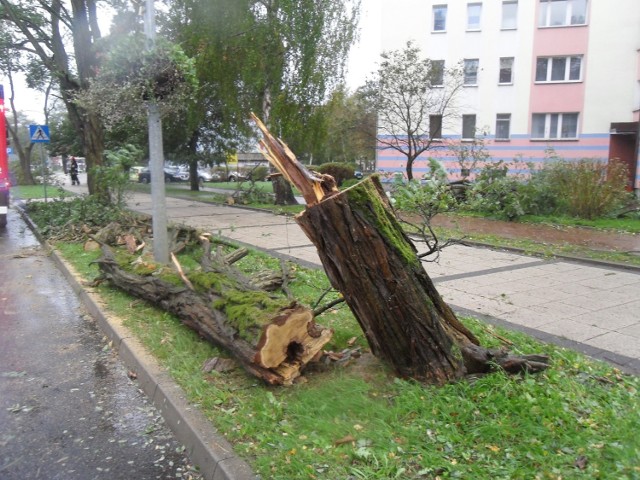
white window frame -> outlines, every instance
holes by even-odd
[[[446,32],[447,16],[448,12],[448,8],[446,4],[439,4],[437,5],[433,5],[432,10],[432,16],[433,14],[432,23],[432,32],[437,33]],[[436,25],[437,17],[437,11],[444,11],[444,17],[443,24],[442,28],[436,28],[437,24]]]
[[[476,131],[477,127],[477,116],[474,114],[466,114],[462,115],[462,131],[461,138],[463,141],[467,141],[474,140],[475,138]],[[472,129],[473,131],[471,136],[470,136],[464,134],[469,132],[465,132],[465,119],[471,119],[469,118],[473,118],[473,127]]]
[[[514,57],[500,57],[499,62],[499,85],[512,85],[514,76],[514,64],[515,60]],[[505,62],[510,61],[508,67],[504,67],[504,69],[508,68],[510,73],[509,77],[509,81],[505,82],[501,79],[503,68],[503,61]]]
[[[571,56],[539,57],[536,60],[535,83],[576,83],[582,81],[583,61],[583,55],[573,55]],[[560,64],[563,63],[564,74],[562,79],[552,79],[554,68],[554,64]],[[573,60],[579,60],[580,66],[578,78],[571,78],[572,69],[571,68]],[[545,80],[538,80],[538,72],[540,65],[543,61],[546,61],[545,72]]]
[[[513,30],[517,29],[518,11],[518,0],[506,0],[502,2],[502,5],[501,30]],[[515,10],[512,16],[510,7],[512,7],[515,6]]]
[[[506,141],[510,140],[511,130],[511,113],[500,113],[496,115],[496,124],[495,137],[495,141]],[[499,129],[499,125],[506,125],[506,129],[507,135],[505,136],[498,136]]]
[[[569,113],[536,113],[532,114],[531,133],[531,140],[578,140],[579,124],[579,113],[575,112],[571,112]],[[575,135],[573,136],[566,135],[563,130],[568,116],[575,117]],[[534,136],[536,120],[544,120],[543,131],[543,136]]]
[[[572,26],[580,26],[585,25],[589,22],[587,17],[588,9],[588,0],[540,0],[540,13],[538,22],[538,26],[542,28],[552,28]],[[564,6],[564,12],[562,23],[552,24],[553,13],[554,9],[554,4],[557,6]],[[574,11],[579,4],[584,4],[584,22],[580,23],[573,21]]]
[[[478,84],[479,61],[478,57],[473,59],[464,59],[464,73],[463,86],[477,86]],[[475,65],[474,81],[468,80],[468,77],[471,65]]]
[[[467,4],[467,22],[466,31],[481,31],[482,15],[482,2],[471,2]],[[477,23],[471,24],[471,19],[476,17],[475,14],[472,18],[472,9],[475,9],[479,7],[479,11],[477,15]]]

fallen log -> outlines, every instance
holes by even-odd
[[[241,279],[241,274],[229,275],[230,265],[214,267],[210,261],[204,262],[209,265],[209,271],[181,272],[188,279],[189,287],[176,272],[165,275],[151,275],[153,269],[130,262],[117,261],[109,246],[102,245],[102,258],[96,261],[101,273],[101,280],[106,280],[115,286],[177,316],[183,324],[197,331],[203,338],[228,351],[247,372],[271,385],[289,385],[300,375],[305,366],[321,352],[324,345],[331,339],[333,331],[316,324],[312,311],[308,308],[286,299],[277,298],[257,288],[247,279]],[[119,253],[117,258],[136,258]],[[136,269],[146,274],[136,274]]]
[[[458,319],[452,310],[441,297],[418,257],[416,249],[390,207],[388,199],[377,176],[373,176],[342,192],[338,191],[332,179],[306,171],[283,142],[272,136],[259,119],[252,117],[264,135],[260,145],[263,155],[302,193],[307,205],[307,209],[294,218],[316,247],[326,273],[333,287],[340,291],[360,325],[374,354],[393,367],[398,375],[432,383],[445,383],[471,373],[483,373],[501,364],[510,371],[540,371],[549,365],[545,356],[515,357],[481,348],[478,340]]]

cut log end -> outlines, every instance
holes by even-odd
[[[320,327],[315,323],[313,315],[310,310],[300,306],[296,306],[292,308],[283,310],[269,325],[265,326],[262,336],[257,346],[254,362],[262,367],[277,370],[281,367],[288,371],[288,366],[297,366],[304,365],[313,359],[316,355],[331,338],[333,334],[333,330]]]

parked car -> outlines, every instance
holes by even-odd
[[[227,180],[230,182],[243,181],[245,181],[249,179],[248,175],[244,173],[240,172],[229,172]]]
[[[184,173],[179,171],[180,170],[170,167],[165,167],[164,170],[165,183],[180,182],[188,180],[188,173],[186,177],[185,177]],[[140,183],[147,184],[151,182],[151,176],[149,168],[144,168],[138,175],[138,182]]]
[[[354,173],[354,177],[359,180],[363,178],[363,174],[362,171],[358,170],[357,169]]]
[[[139,174],[143,171],[144,171],[146,167],[140,166],[132,166],[129,171],[129,179],[132,181],[138,181],[139,179]]]
[[[213,182],[222,180],[222,175],[217,172],[212,172],[207,169],[198,169],[198,179],[200,183],[207,182]]]

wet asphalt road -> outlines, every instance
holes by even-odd
[[[139,389],[97,328],[91,317],[86,314],[68,284],[15,211],[10,210],[8,227],[0,230],[0,479],[86,480],[91,479],[186,479],[199,478],[191,469],[189,461],[158,413]]]

